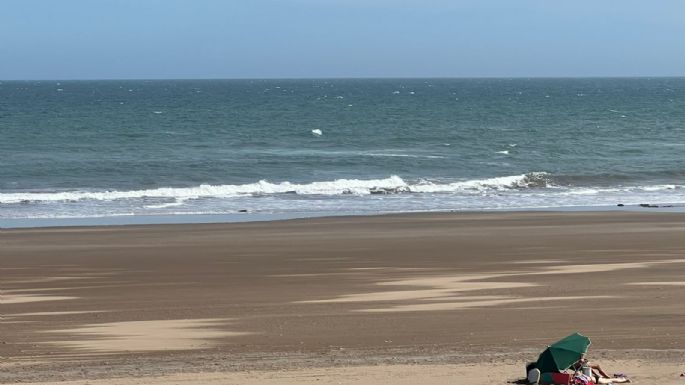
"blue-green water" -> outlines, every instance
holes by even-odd
[[[646,203],[685,203],[685,78],[637,79],[445,79],[92,81],[8,81],[0,83],[0,218],[90,217],[95,216],[252,213],[347,213],[585,206]]]

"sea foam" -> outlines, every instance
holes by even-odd
[[[193,187],[166,187],[154,189],[121,191],[117,190],[97,191],[82,191],[30,192],[0,193],[0,203],[5,204],[40,202],[66,202],[92,200],[97,201],[107,201],[133,199],[163,198],[177,200],[183,200],[209,198],[224,198],[286,194],[331,196],[338,195],[368,195],[383,191],[389,193],[455,193],[463,191],[505,190],[538,187],[550,187],[547,173],[530,173],[520,175],[448,182],[421,180],[414,182],[408,182],[396,175],[381,179],[339,179],[331,181],[317,181],[309,183],[295,183],[287,181],[275,183],[264,180],[253,183],[238,185],[211,185],[205,184]]]

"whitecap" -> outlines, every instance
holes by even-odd
[[[530,173],[521,175],[459,181],[448,183],[421,180],[412,184],[395,175],[382,179],[338,179],[330,181],[317,181],[303,184],[287,181],[275,183],[264,180],[253,183],[238,185],[210,185],[204,184],[193,187],[166,187],[142,190],[115,190],[93,191],[85,190],[46,192],[26,192],[0,193],[0,204],[29,204],[39,202],[118,201],[123,200],[163,200],[165,205],[179,205],[188,200],[215,198],[226,198],[260,196],[279,194],[318,195],[328,196],[345,195],[370,195],[373,189],[397,192],[450,193],[474,191],[501,190],[551,186],[546,173]],[[157,203],[155,208],[161,208],[161,203]]]
[[[641,190],[646,191],[659,191],[670,190],[674,190],[678,187],[677,186],[672,184],[669,184],[665,185],[660,185],[646,186],[640,187]]]
[[[603,191],[598,189],[588,188],[577,188],[561,194],[562,195],[596,195],[600,193],[601,192],[609,192],[607,191]]]
[[[539,187],[555,187],[549,180],[548,174],[543,172],[534,172],[527,174],[481,179],[468,180],[444,184],[439,183],[425,182],[414,186],[410,186],[410,190],[414,192],[434,193],[445,192],[451,193],[472,191],[477,192],[483,192],[489,190],[501,191],[515,189]]]
[[[318,129],[312,129],[311,132],[314,136],[322,136],[322,130]]]
[[[385,179],[362,180],[356,179],[340,179],[332,181],[328,181],[314,182],[306,184],[300,184],[288,182],[274,183],[262,180],[256,183],[241,185],[231,185],[215,186],[203,185],[198,188],[190,188],[189,191],[180,191],[190,197],[203,197],[247,195],[272,194],[284,194],[294,192],[298,194],[335,195],[341,194],[344,192],[351,192],[357,194],[367,194],[371,188],[377,187],[382,188],[400,188],[408,185],[399,177],[395,175]]]
[[[164,203],[153,205],[149,205],[143,206],[144,208],[149,209],[161,209],[165,208],[172,207],[180,206],[184,204],[186,200],[181,199],[181,200],[176,201],[172,202]]]
[[[507,155],[509,154],[509,151],[508,150],[504,150],[502,151],[498,151],[495,153]]]

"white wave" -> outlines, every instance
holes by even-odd
[[[548,174],[541,172],[511,176],[462,181],[445,184],[435,184],[431,182],[425,182],[414,186],[410,186],[410,191],[415,192],[429,193],[448,192],[456,192],[472,190],[473,191],[496,190],[505,190],[530,187],[548,187],[553,186],[546,181]]]
[[[186,201],[186,199],[182,199],[172,202],[165,203],[153,205],[145,205],[144,208],[149,209],[159,209],[173,207],[182,206]]]
[[[674,190],[678,187],[678,186],[671,184],[667,184],[669,185],[664,185],[644,186],[640,187],[641,190],[650,192],[653,191]]]
[[[406,186],[405,182],[396,175],[385,179],[366,180],[348,179],[340,179],[333,181],[314,182],[307,184],[295,184],[290,182],[272,183],[263,180],[256,183],[237,185],[202,185],[194,187],[175,188],[169,187],[153,189],[122,191],[113,190],[107,191],[85,191],[0,193],[0,203],[26,203],[38,201],[45,202],[65,202],[87,200],[108,201],[126,199],[155,198],[173,198],[180,200],[207,198],[226,198],[242,196],[294,193],[305,195],[317,194],[322,195],[355,194],[368,194],[370,189],[377,187],[386,188],[396,188]]]
[[[456,192],[472,190],[480,191],[490,189],[500,190],[541,186],[547,186],[546,173],[531,173],[521,175],[461,181],[449,183],[437,183],[423,180],[412,184],[408,183],[398,176],[394,175],[384,179],[339,179],[331,181],[320,181],[302,184],[288,182],[274,183],[263,180],[255,183],[239,185],[205,185],[178,188],[168,187],[154,189],[121,191],[116,190],[102,191],[25,192],[11,193],[0,193],[0,204],[16,204],[36,202],[74,202],[91,200],[98,201],[107,201],[141,199],[166,199],[181,204],[187,200],[209,198],[228,198],[246,196],[259,196],[294,193],[300,195],[366,195],[382,192],[410,192],[427,193]],[[163,205],[178,205],[166,201]]]
[[[504,150],[502,151],[498,151],[495,153],[507,155],[509,154],[509,151],[508,150]]]
[[[558,194],[561,195],[572,196],[587,195],[595,195],[608,192],[610,190],[604,189],[582,188],[577,188],[579,189],[575,189],[562,193]]]
[[[322,130],[318,129],[315,129],[311,130],[311,133],[315,136],[321,136],[323,135]]]
[[[607,196],[618,194],[640,194],[665,192],[669,194],[676,193],[684,186],[669,184],[667,185],[635,186],[605,187],[573,187],[564,191],[555,193],[556,195],[563,196],[602,195]],[[672,197],[676,195],[668,195]]]
[[[152,189],[121,191],[117,190],[40,191],[36,192],[11,192],[0,193],[0,205],[30,205],[34,203],[60,203],[59,210],[70,212],[85,204],[92,207],[117,201],[115,208],[132,205],[144,209],[170,209],[175,206],[188,207],[216,205],[214,199],[225,200],[258,197],[272,197],[280,201],[279,195],[290,194],[305,197],[325,197],[324,203],[331,197],[356,196],[366,196],[374,194],[444,194],[466,200],[470,196],[488,195],[490,199],[517,200],[526,197],[556,197],[562,200],[589,197],[594,201],[618,200],[627,202],[629,197],[657,202],[663,194],[668,194],[669,200],[674,202],[683,200],[683,185],[666,184],[660,185],[600,187],[591,186],[579,187],[558,186],[552,183],[550,174],[542,172],[490,178],[451,181],[439,180],[417,180],[407,181],[396,175],[380,179],[342,179],[304,183],[259,181],[255,183],[235,185],[202,185],[190,187],[167,187]],[[293,200],[284,200],[290,205]],[[592,203],[583,200],[582,204]],[[453,199],[444,197],[435,199]]]

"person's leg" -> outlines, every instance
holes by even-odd
[[[627,383],[632,382],[627,378],[623,377],[611,378],[603,377],[599,377],[596,383],[599,384],[604,384],[623,383]]]
[[[603,377],[599,377],[596,382],[596,384],[610,384],[612,383],[611,379]]]
[[[600,376],[609,378],[610,376],[602,370],[600,366],[597,364],[593,364],[592,363],[591,368],[597,372]]]

